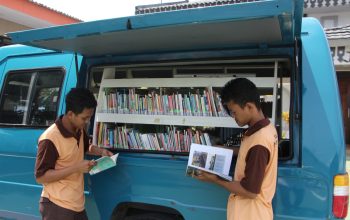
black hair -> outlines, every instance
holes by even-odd
[[[221,101],[223,105],[226,109],[227,110],[226,104],[230,101],[232,101],[237,104],[241,107],[243,108],[245,104],[249,102],[254,103],[258,110],[262,109],[261,108],[260,97],[259,92],[257,88],[254,83],[249,80],[245,78],[236,78],[226,83],[221,92]]]
[[[71,111],[76,114],[80,114],[86,108],[91,109],[89,108],[94,108],[98,105],[94,96],[88,89],[82,88],[72,88],[68,93],[66,96],[66,101],[65,99],[66,105],[66,112]]]

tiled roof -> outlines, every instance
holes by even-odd
[[[242,3],[260,1],[264,0],[200,0],[193,2],[189,2],[187,0],[180,2],[175,2],[159,4],[148,5],[140,6],[136,6],[135,10],[135,14],[145,14],[158,12],[169,11],[180,10],[194,8],[199,8],[204,7],[221,5],[230,4],[235,4]],[[313,8],[329,7],[340,6],[346,6],[350,5],[350,0],[334,1],[336,0],[304,0],[304,9]]]
[[[135,14],[146,14],[159,12],[170,11],[182,10],[184,9],[199,8],[213,6],[225,5],[230,4],[234,4],[250,2],[262,1],[260,0],[220,0],[212,1],[200,0],[198,1],[189,3],[188,1],[176,2],[174,2],[166,4],[157,4],[140,6],[136,6],[135,9]]]
[[[350,39],[350,23],[349,25],[338,27],[325,29],[326,34],[328,39],[332,40],[339,39]]]
[[[40,3],[35,1],[36,0],[29,0],[29,2],[33,2],[32,3],[44,8],[48,9],[55,12],[63,15],[67,17],[69,17],[76,20],[81,21],[82,21],[82,20],[67,14],[52,8]]]

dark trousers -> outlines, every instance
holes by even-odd
[[[81,212],[76,212],[59,206],[55,204],[48,199],[44,197],[41,197],[39,207],[40,212],[42,216],[42,220],[88,220],[88,218],[85,210]]]

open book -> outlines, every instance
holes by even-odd
[[[116,166],[116,162],[119,154],[118,153],[110,157],[106,156],[104,156],[96,160],[97,163],[89,172],[90,175],[93,175],[110,168]]]
[[[224,148],[209,146],[197,144],[191,144],[190,153],[186,173],[186,175],[190,176],[194,176],[200,170],[215,174],[224,179],[232,182],[232,178],[229,174],[233,154],[233,150]]]

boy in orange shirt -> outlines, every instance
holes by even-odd
[[[43,220],[88,220],[84,205],[85,201],[84,192],[84,181],[83,174],[88,172],[96,163],[95,161],[84,160],[85,153],[104,156],[112,156],[113,154],[108,150],[99,148],[93,145],[89,145],[89,139],[84,128],[89,121],[93,114],[97,103],[93,95],[89,90],[80,88],[74,88],[66,95],[66,111],[65,115],[59,117],[40,137],[38,143],[38,149],[35,167],[35,173],[36,181],[44,186],[41,196],[39,207]]]
[[[244,133],[238,155],[233,181],[229,182],[219,178],[218,176],[205,172],[199,172],[196,178],[203,181],[212,182],[225,188],[231,192],[228,199],[227,210],[227,220],[273,220],[272,201],[276,187],[277,174],[278,142],[276,129],[264,115],[261,109],[260,102],[260,98],[257,87],[250,80],[243,78],[239,78],[230,81],[223,87],[221,96],[223,105],[227,107],[229,113],[235,120],[240,127],[248,125],[248,130]]]

